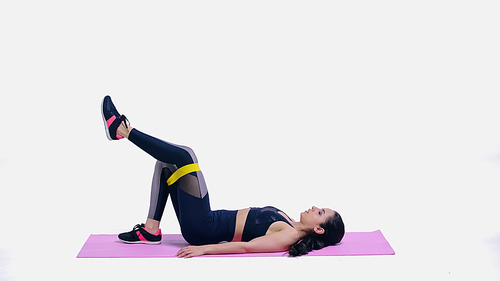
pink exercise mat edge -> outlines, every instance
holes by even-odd
[[[127,244],[119,241],[116,234],[91,234],[85,243],[76,258],[163,258],[174,257],[180,248],[189,245],[180,234],[163,234],[162,243],[158,245],[132,244]],[[369,255],[394,255],[395,252],[383,235],[381,230],[369,232],[346,232],[342,241],[337,245],[310,252],[307,256],[346,256]],[[258,253],[236,254],[214,255],[205,255],[201,257],[286,257],[289,255],[285,252],[277,252],[275,253]]]

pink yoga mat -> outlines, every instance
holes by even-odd
[[[77,256],[79,258],[153,258],[174,257],[180,248],[188,245],[180,234],[163,234],[162,243],[158,245],[132,244],[127,244],[120,242],[116,234],[111,235],[106,234],[104,235],[90,235],[86,242]],[[370,232],[347,232],[340,244],[328,247],[309,253],[308,256],[339,256],[362,255],[393,255],[395,252],[382,234],[380,230]],[[261,253],[239,254],[213,255],[206,255],[203,257],[274,257],[287,256],[286,252],[279,252],[277,253]]]

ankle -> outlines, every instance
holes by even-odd
[[[159,222],[157,221],[152,220],[148,219],[144,226],[144,229],[150,233],[154,235],[156,235],[160,229],[159,226]]]
[[[125,125],[125,124],[123,121],[118,128],[117,131],[118,134],[123,137],[128,139],[130,133],[133,128],[129,125]]]
[[[150,228],[144,227],[145,230],[149,233],[153,235],[159,235],[160,233],[160,229],[158,228]]]

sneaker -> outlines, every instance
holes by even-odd
[[[119,234],[118,237],[122,242],[136,244],[161,244],[162,234],[160,229],[154,234],[149,233],[144,227],[144,224],[138,224],[134,226],[132,231]]]
[[[112,101],[110,96],[105,96],[102,102],[101,111],[106,133],[109,140],[117,140],[125,138],[117,133],[118,128],[123,121],[125,121],[125,126],[127,126],[128,119],[124,115],[120,115],[117,110]]]

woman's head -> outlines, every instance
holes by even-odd
[[[297,256],[306,254],[311,251],[320,249],[327,246],[334,245],[340,242],[346,232],[342,218],[338,212],[326,208],[324,209],[318,208],[313,206],[312,208],[302,213],[301,212],[300,222],[309,229],[309,234],[299,241],[290,247],[289,252],[290,256]]]
[[[326,208],[320,208],[313,206],[312,208],[305,211],[300,214],[300,222],[308,229],[312,232],[319,234],[323,234],[323,229],[319,226],[326,222],[330,218],[334,216],[336,212],[330,209]]]

